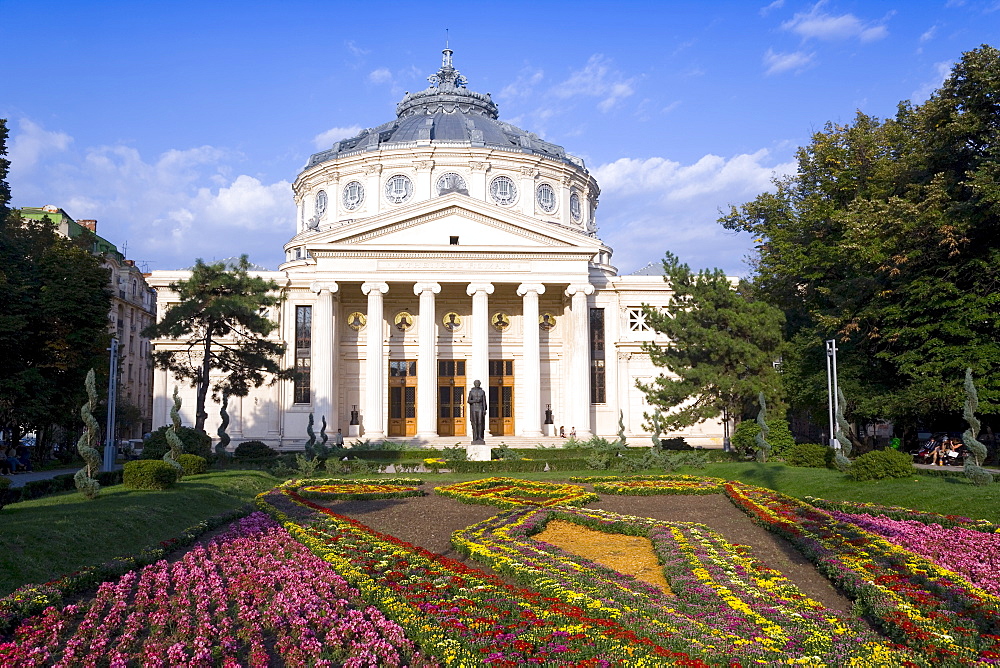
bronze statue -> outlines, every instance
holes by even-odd
[[[474,386],[468,393],[469,414],[472,427],[473,444],[483,444],[484,440],[487,405],[487,399],[485,391],[480,387],[481,383],[480,380],[474,380]]]

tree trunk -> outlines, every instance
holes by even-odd
[[[206,331],[203,355],[202,369],[197,389],[196,412],[194,429],[204,433],[205,431],[204,425],[208,416],[205,407],[210,383],[211,361],[210,356],[212,344],[212,335],[211,330]]]

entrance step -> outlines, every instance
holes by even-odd
[[[569,439],[557,437],[531,437],[511,436],[495,437],[487,435],[485,439],[486,445],[492,448],[499,448],[503,442],[510,448],[534,448],[540,445],[547,447],[562,447]],[[470,445],[471,437],[438,437],[431,438],[401,437],[389,437],[384,440],[396,443],[404,443],[415,448],[419,447],[438,448]],[[345,445],[351,446],[354,442],[345,439]]]

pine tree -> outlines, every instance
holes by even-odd
[[[199,258],[188,279],[168,286],[180,297],[180,303],[167,310],[162,320],[144,329],[142,335],[152,338],[177,339],[182,348],[157,351],[154,356],[157,365],[170,371],[177,377],[188,379],[197,389],[195,429],[203,432],[207,414],[205,406],[210,389],[216,401],[223,394],[244,397],[253,388],[291,378],[294,371],[281,369],[280,360],[286,345],[267,337],[278,326],[261,312],[280,303],[277,283],[247,273],[251,265],[244,254],[231,270],[224,262],[206,264]],[[213,386],[211,379],[213,370],[222,372]]]
[[[769,400],[780,405],[781,385],[774,363],[781,356],[783,316],[778,309],[753,298],[748,284],[740,282],[735,285],[720,269],[702,270],[696,274],[669,251],[663,261],[664,277],[674,291],[672,301],[662,312],[644,306],[646,321],[655,331],[667,335],[668,341],[663,345],[648,342],[642,346],[655,365],[666,368],[670,375],[662,375],[649,384],[638,383],[650,404],[662,412],[662,426],[666,429],[683,428],[723,414],[742,416],[762,391]]]

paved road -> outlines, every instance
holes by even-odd
[[[7,476],[12,482],[11,488],[22,487],[27,482],[39,480],[50,479],[63,474],[75,474],[81,467],[75,467],[73,468],[57,469],[34,472],[23,473],[19,473]],[[120,469],[122,465],[118,464],[115,469]]]

